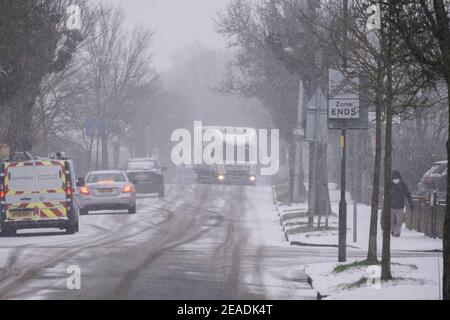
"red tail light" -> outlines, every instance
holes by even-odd
[[[125,193],[131,193],[133,188],[132,187],[131,185],[125,185],[123,188],[122,192]]]
[[[72,188],[71,183],[67,183],[66,190],[66,195],[67,197],[71,197],[72,195]]]
[[[2,201],[5,197],[5,192],[2,188],[0,191],[0,198]]]
[[[87,188],[89,187],[84,186],[86,187],[81,187],[80,189],[80,193],[83,195],[89,195],[90,193],[89,189]]]

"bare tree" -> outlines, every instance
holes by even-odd
[[[35,101],[40,92],[41,81],[47,74],[61,71],[70,60],[73,52],[76,48],[77,43],[81,40],[81,35],[78,30],[70,30],[66,28],[66,24],[68,16],[68,5],[77,4],[81,8],[86,8],[85,1],[76,1],[60,0],[56,1],[40,0],[38,1],[2,1],[0,5],[0,87],[0,104],[3,109],[3,113],[8,117],[6,131],[3,138],[11,147],[11,151],[18,150],[31,150],[33,142],[32,121]],[[58,50],[59,43],[63,45]]]
[[[315,25],[303,18],[302,10],[306,10],[311,17],[315,16],[316,4],[312,1],[305,2],[291,1],[263,1],[256,4],[246,0],[236,0],[229,5],[226,12],[220,17],[218,31],[227,36],[230,41],[230,47],[241,48],[240,61],[249,65],[253,64],[252,59],[262,56],[262,60],[273,59],[280,61],[286,70],[297,77],[298,82],[302,81],[305,91],[303,105],[307,104],[323,80],[327,56],[319,46],[308,37]],[[298,101],[297,97],[297,102],[290,106],[288,117],[292,120],[296,120]],[[282,126],[286,130],[292,130],[298,125],[287,120]],[[288,140],[291,159],[294,159],[294,149],[292,140]],[[328,196],[328,187],[319,191],[319,195]],[[319,167],[318,172],[319,176],[327,172]],[[301,193],[306,191],[302,180]],[[253,65],[259,67],[264,67],[263,63]],[[298,84],[295,90],[298,97]],[[326,158],[326,153],[319,156]],[[292,134],[286,133],[291,138]],[[290,168],[294,167],[291,162]],[[244,58],[246,53],[248,57]]]
[[[87,66],[83,69],[86,74],[86,84],[89,89],[86,98],[86,102],[89,107],[89,118],[95,119],[98,135],[102,148],[102,168],[109,168],[109,159],[108,144],[112,136],[119,138],[124,135],[130,124],[128,121],[137,110],[144,105],[159,86],[158,76],[155,70],[151,67],[152,55],[150,51],[151,42],[153,35],[152,31],[137,27],[130,32],[126,31],[124,25],[125,16],[122,9],[105,9],[105,13],[99,18],[89,31],[86,48],[80,55],[80,61]],[[120,146],[116,142],[116,149]]]
[[[422,90],[427,80],[416,72],[417,64],[404,64],[404,48],[388,23],[384,23],[379,31],[368,32],[366,24],[368,6],[379,1],[352,1],[344,15],[341,1],[326,1],[323,6],[324,15],[321,24],[327,32],[321,33],[329,36],[321,39],[323,44],[328,46],[334,57],[335,67],[341,70],[343,74],[350,78],[354,69],[358,70],[361,80],[361,84],[355,84],[376,113],[376,143],[375,152],[369,246],[367,260],[371,262],[377,262],[377,233],[382,147],[382,128],[381,124],[384,113],[386,121],[384,174],[383,235],[383,279],[387,280],[392,277],[390,270],[390,207],[392,152],[392,119],[393,115],[409,116],[411,110],[423,109],[431,104],[427,96],[423,94]],[[342,41],[343,35],[340,26],[345,24],[347,29],[345,46]],[[345,58],[346,64],[343,68],[342,62]]]
[[[397,33],[406,45],[410,58],[419,65],[421,74],[433,81],[438,81],[443,80],[447,88],[447,94],[450,90],[450,34],[449,19],[450,5],[448,1],[440,0],[436,0],[430,1],[426,0],[408,1],[399,0],[386,3],[389,7],[389,22],[395,26]],[[444,268],[443,279],[443,297],[446,301],[450,299],[450,191],[450,180],[448,180],[447,191],[447,202],[444,226],[443,253],[444,258],[443,261]],[[450,146],[448,142],[450,139],[450,130],[448,130],[447,149],[447,157],[450,157]],[[450,99],[448,99],[448,112],[450,112]]]

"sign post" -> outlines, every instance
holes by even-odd
[[[368,115],[367,104],[362,103],[360,96],[360,85],[359,70],[352,68],[343,68],[343,72],[338,70],[330,69],[328,73],[329,78],[328,103],[328,129],[334,129],[341,130],[340,142],[341,150],[341,195],[339,205],[339,219],[338,262],[346,262],[347,228],[347,205],[345,193],[346,193],[346,163],[347,141],[347,130],[354,129],[368,129]]]

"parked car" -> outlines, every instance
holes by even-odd
[[[87,174],[86,178],[79,178],[77,185],[79,188],[79,201],[80,215],[87,215],[90,210],[127,210],[131,214],[136,214],[136,199],[135,188],[127,176],[124,171],[94,171]]]
[[[430,192],[434,191],[438,191],[439,193],[446,192],[447,181],[448,167],[448,161],[440,161],[434,163],[429,170],[425,172],[420,181],[418,185],[418,195],[426,195]]]
[[[136,193],[157,193],[160,198],[164,198],[165,191],[164,177],[163,172],[167,170],[166,166],[161,168],[157,160],[150,158],[143,158],[141,159],[130,159],[127,163],[125,170],[127,175],[136,188]]]

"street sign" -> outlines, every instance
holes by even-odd
[[[295,137],[300,138],[304,138],[305,135],[304,130],[303,128],[299,127],[297,128],[295,128],[293,133]]]
[[[331,119],[359,119],[360,115],[359,99],[335,99],[331,98],[333,99],[329,99],[328,118]]]
[[[93,116],[87,118],[85,124],[85,133],[89,138],[93,138],[100,135],[101,131],[103,130],[104,124],[103,120],[95,116]]]
[[[328,75],[329,79],[328,94],[328,129],[368,129],[368,101],[360,93],[360,88],[362,84],[359,73],[359,70],[355,68],[347,68],[345,73],[334,69],[329,69]]]
[[[10,147],[8,145],[4,144],[0,144],[0,158],[7,159],[9,158],[10,154]]]
[[[354,68],[345,68],[343,73],[340,70],[328,69],[328,97],[327,101],[328,109],[328,128],[341,130],[340,140],[342,149],[341,156],[341,180],[339,208],[339,220],[338,227],[339,231],[338,242],[338,261],[342,262],[346,261],[347,214],[346,189],[346,149],[347,151],[346,133],[347,129],[368,129],[368,100],[361,96],[361,88],[364,88],[364,83],[360,83],[360,77],[359,70]],[[348,3],[344,0],[344,8]]]
[[[308,106],[305,110],[306,120],[306,128],[305,137],[307,142],[312,142],[325,143],[328,139],[327,116],[327,98],[321,89],[317,89],[315,93],[311,98],[307,105]]]

